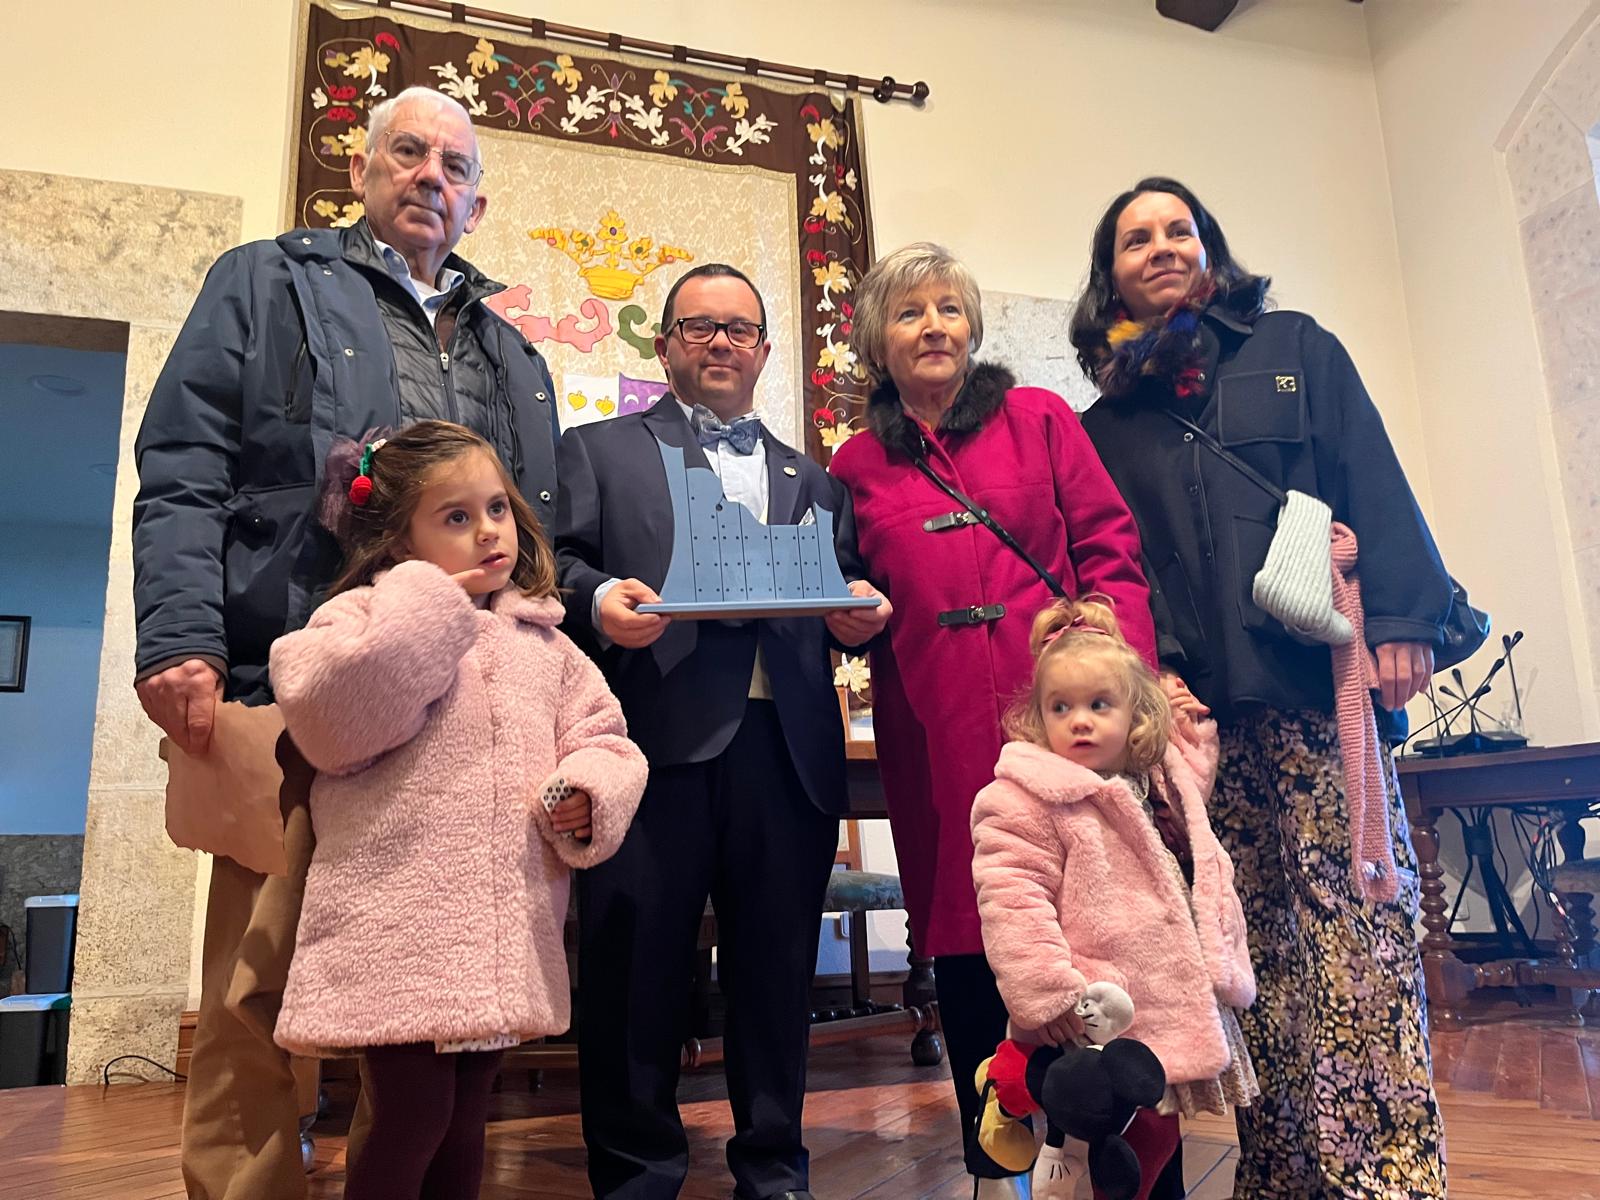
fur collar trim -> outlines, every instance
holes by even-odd
[[[939,432],[961,434],[975,432],[998,410],[1007,392],[1017,385],[1010,370],[996,364],[981,363],[973,366],[954,403],[945,413],[939,424]],[[897,389],[891,380],[885,380],[868,398],[867,425],[885,447],[909,458],[917,458],[921,452],[921,432],[916,421],[905,412]]]
[[[1005,744],[995,768],[995,777],[1015,783],[1047,803],[1066,804],[1093,798],[1109,792],[1126,795],[1130,801],[1134,798],[1126,780],[1115,778],[1108,779],[1043,747],[1027,742],[1013,741]]]

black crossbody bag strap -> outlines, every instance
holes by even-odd
[[[1280,506],[1287,502],[1287,494],[1249,464],[1223,447],[1198,425],[1171,409],[1165,409],[1166,414],[1179,424],[1188,429],[1199,442],[1224,462],[1231,466],[1275,499]]]
[[[933,483],[989,530],[1008,548],[1024,560],[1057,598],[1068,599],[1068,595],[1054,575],[1042,565],[1002,526],[984,509],[978,506],[969,498],[944,480],[929,466],[924,457],[917,455],[913,460],[918,469]]]

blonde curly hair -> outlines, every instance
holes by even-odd
[[[1041,691],[1047,665],[1065,654],[1077,657],[1099,655],[1113,666],[1121,680],[1123,698],[1131,707],[1127,770],[1135,775],[1148,772],[1162,761],[1168,744],[1171,715],[1168,700],[1154,672],[1124,639],[1107,596],[1091,595],[1075,600],[1060,600],[1036,614],[1030,634],[1030,648],[1035,660],[1032,687],[1007,711],[1002,725],[1009,738],[1049,748],[1041,706]]]

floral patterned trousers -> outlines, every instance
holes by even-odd
[[[1334,718],[1320,712],[1259,710],[1222,724],[1221,757],[1211,816],[1216,832],[1234,860],[1259,998],[1240,1018],[1263,1094],[1252,1107],[1237,1111],[1240,1146],[1234,1200],[1402,1200],[1445,1196],[1442,1126],[1433,1087],[1424,992],[1414,923],[1417,899],[1415,860],[1397,792],[1391,792],[1390,807],[1401,886],[1398,902],[1367,904],[1356,897],[1351,870],[1351,842]]]

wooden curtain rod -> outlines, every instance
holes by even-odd
[[[537,39],[553,39],[602,47],[614,53],[624,51],[671,60],[681,64],[702,64],[734,69],[755,77],[767,77],[870,94],[882,103],[904,99],[920,107],[929,95],[928,83],[921,81],[912,84],[897,82],[891,75],[869,80],[854,74],[809,68],[669,44],[499,12],[441,0],[353,0],[382,9],[413,10],[447,16],[453,22],[529,33]]]

